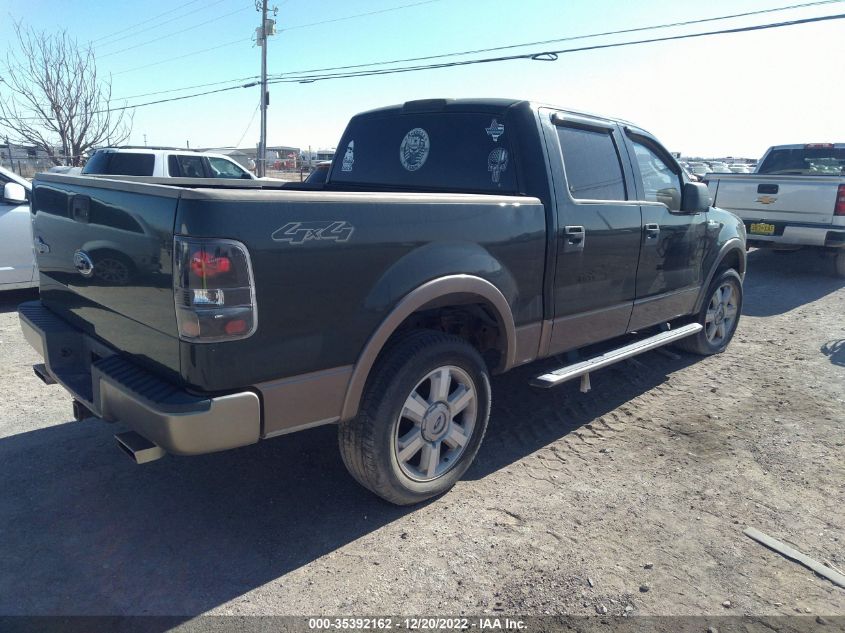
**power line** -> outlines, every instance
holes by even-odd
[[[180,31],[170,33],[121,49],[98,56],[101,57],[107,57],[142,47],[174,36],[181,35],[188,31],[190,31],[231,16],[244,10],[252,8],[252,5],[246,5],[236,10],[194,25],[180,30]]]
[[[242,39],[235,40],[207,48],[195,51],[163,60],[128,69],[111,74],[113,75],[118,75],[168,63],[196,55],[247,42],[252,42],[252,38]]]
[[[219,81],[180,87],[133,95],[122,97],[115,97],[111,99],[114,101],[124,101],[132,99],[176,92],[198,88],[202,88],[210,86],[215,86],[237,82],[241,82],[260,78],[258,75],[250,76]]]
[[[252,114],[248,124],[239,140],[234,147],[238,148],[247,134],[253,123],[255,118],[256,113],[257,113],[260,106],[260,102],[254,110]]]
[[[387,8],[348,16],[323,20],[315,22],[292,26],[279,29],[280,32],[310,27],[358,18],[371,16],[404,9],[410,8],[442,1],[443,0],[422,0],[417,2]]]
[[[200,2],[202,0],[190,0],[190,1],[181,6],[169,10],[162,13],[109,34],[92,40],[92,43],[107,39],[130,30],[132,30],[141,25],[146,24],[159,18],[177,11],[181,10],[190,5]]]
[[[714,17],[613,31],[571,36],[539,41],[424,56],[358,64],[284,72],[272,75],[273,79],[289,77],[302,74],[354,69],[453,57],[547,44],[599,37],[698,24],[795,9],[838,3],[844,0],[821,0],[817,1]],[[192,89],[243,81],[256,78],[252,76],[215,82],[139,94],[126,97],[118,100],[146,97]],[[174,60],[240,43],[245,40],[238,40],[210,48],[204,49],[174,58],[122,71],[114,74],[121,74],[169,62]]]
[[[704,37],[757,31],[844,19],[845,13],[825,16],[821,16],[719,30],[614,43],[594,45],[575,48],[536,52],[514,55],[439,63],[406,67],[308,76],[273,80],[271,83],[311,83],[324,80],[413,72],[425,70],[520,60],[554,61],[561,55],[587,51]],[[256,86],[258,81],[238,86],[231,86],[209,91],[114,108],[110,111],[117,111],[182,100],[244,88]]]
[[[575,48],[478,59],[457,61],[397,68],[381,69],[319,75],[306,75],[287,78],[275,79],[269,83],[311,83],[324,80],[392,74],[453,67],[526,59],[541,61],[556,61],[559,55],[580,52],[652,43],[681,40],[711,36],[749,32],[841,19],[845,18],[845,14],[836,14],[758,25],[754,25],[721,30],[622,42],[587,46]]]
[[[279,32],[309,27],[335,22],[384,13],[433,3],[443,1],[441,0],[421,0],[421,1],[409,4],[348,16],[288,27],[283,29],[278,29]],[[171,62],[175,59],[180,59],[200,54],[228,46],[245,41],[246,40],[239,40],[210,48],[202,49],[185,54],[179,57],[168,59],[128,69],[112,74],[115,75],[123,74]],[[223,0],[219,0],[213,4],[218,3]]]
[[[109,46],[123,40],[133,38],[140,34],[159,28],[163,26],[200,12],[205,11],[227,0],[216,0],[208,4],[199,8],[191,10],[162,22],[140,29],[135,27],[148,23],[158,18],[152,18],[117,32],[111,36],[107,36],[93,41],[92,43],[96,43],[105,39],[109,39],[112,41],[102,42],[101,46]],[[186,8],[200,0],[194,0],[194,1],[162,14],[158,17]],[[114,38],[113,36],[118,35],[126,31],[133,31],[130,33]]]
[[[843,2],[843,0],[819,0],[819,1],[721,16],[619,30],[573,36],[494,47],[408,58],[358,64],[279,73],[272,78],[279,78],[308,73],[354,69],[410,62],[421,61],[520,48],[530,46],[535,46],[600,37],[692,25],[782,11]]]

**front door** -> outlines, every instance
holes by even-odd
[[[640,248],[641,222],[640,207],[628,190],[632,174],[617,126],[611,123],[565,113],[552,116],[553,127],[548,128],[553,142],[548,145],[553,166],[556,157],[560,155],[563,174],[554,176],[558,219],[554,291],[554,316],[549,353],[566,351],[626,333],[635,295],[636,274]]]
[[[628,139],[635,175],[635,184],[642,211],[643,227],[636,296],[630,327],[635,330],[669,321],[692,311],[705,274],[702,265],[706,243],[707,213],[688,213],[680,211],[683,180],[679,166],[664,149],[651,138],[628,132]]]

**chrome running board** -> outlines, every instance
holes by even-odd
[[[616,363],[700,332],[704,327],[698,323],[692,323],[675,329],[659,333],[655,335],[609,351],[590,359],[576,363],[536,377],[530,381],[531,386],[542,388],[550,388],[578,377],[582,377],[582,391],[589,391],[589,373]]]

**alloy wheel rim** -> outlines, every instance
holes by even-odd
[[[415,481],[425,482],[434,480],[446,474],[457,464],[470,442],[476,427],[478,411],[478,396],[474,383],[467,372],[457,366],[441,366],[430,372],[418,383],[407,397],[395,425],[394,436],[394,453],[399,467],[404,474]]]
[[[705,317],[705,334],[708,341],[711,345],[720,345],[731,335],[738,314],[737,293],[732,283],[727,282],[720,285],[715,291],[711,297]]]

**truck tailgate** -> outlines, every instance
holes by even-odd
[[[33,231],[40,275],[41,302],[49,309],[85,332],[140,363],[177,380],[179,373],[179,350],[172,285],[172,261],[173,228],[179,196],[179,189],[156,185],[42,174],[35,180],[32,199]]]
[[[832,224],[838,185],[842,183],[842,179],[816,176],[788,176],[778,175],[768,176],[752,175],[720,176],[711,180],[711,193],[715,188],[714,205],[731,211],[748,221],[764,220],[775,222],[818,224]]]

